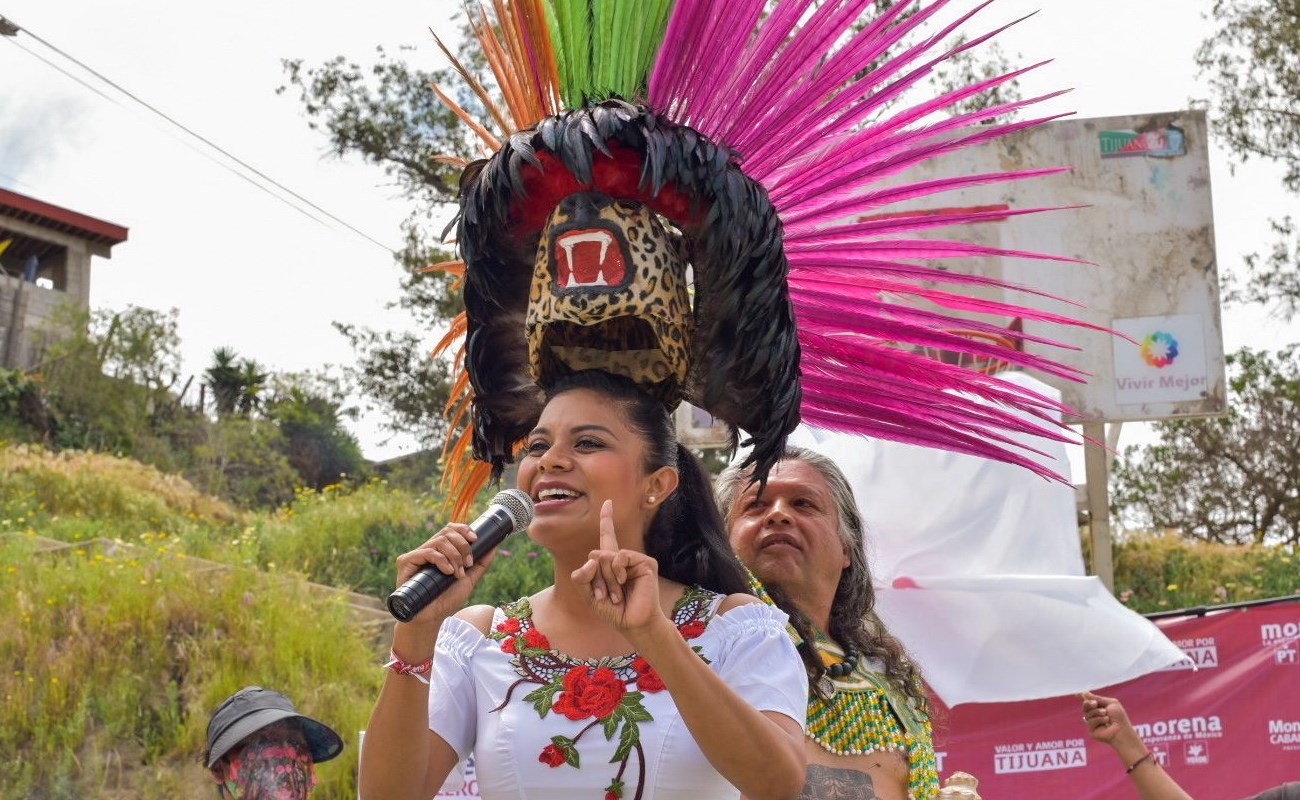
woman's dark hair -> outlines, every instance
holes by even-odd
[[[547,392],[548,401],[568,391],[584,389],[603,395],[619,405],[630,428],[642,437],[647,450],[643,470],[648,473],[665,466],[674,467],[680,476],[678,486],[657,509],[645,538],[646,553],[657,560],[660,575],[683,584],[725,594],[751,593],[745,571],[731,550],[725,527],[713,493],[710,477],[698,458],[677,441],[672,417],[661,403],[642,391],[630,379],[595,370],[587,370],[559,379]]]

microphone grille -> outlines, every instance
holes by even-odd
[[[513,534],[520,532],[528,527],[534,515],[534,505],[530,495],[518,489],[509,489],[499,493],[494,497],[492,504],[501,506],[506,509],[514,524]]]

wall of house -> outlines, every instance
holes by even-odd
[[[50,230],[0,214],[0,226],[8,236],[12,234],[61,246],[42,261],[38,278],[48,279],[53,288],[22,280],[21,275],[0,275],[0,366],[11,369],[30,369],[38,364],[49,341],[58,334],[52,322],[59,307],[69,304],[83,311],[89,307],[91,249],[85,241],[66,234]],[[94,248],[105,251],[96,254],[108,255],[105,247]]]

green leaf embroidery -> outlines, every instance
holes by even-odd
[[[580,759],[575,740],[568,737],[558,735],[551,738],[553,744],[562,751],[565,759],[565,763],[576,768],[580,768]]]
[[[632,749],[639,741],[639,729],[637,725],[633,723],[623,723],[621,731],[619,745],[609,763],[618,763],[630,757],[630,753]]]
[[[629,723],[635,723],[653,721],[653,717],[640,702],[628,705],[623,711],[621,716]]]
[[[526,695],[524,700],[532,703],[541,718],[545,718],[551,709],[556,694],[563,690],[562,684],[557,680],[542,686]]]

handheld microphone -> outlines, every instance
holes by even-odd
[[[531,496],[517,489],[509,489],[497,494],[486,511],[468,526],[478,536],[470,545],[471,555],[476,563],[497,546],[509,535],[527,528],[535,514]],[[387,599],[387,606],[393,617],[402,622],[409,621],[457,581],[456,575],[443,573],[432,565],[426,565],[394,591]]]

